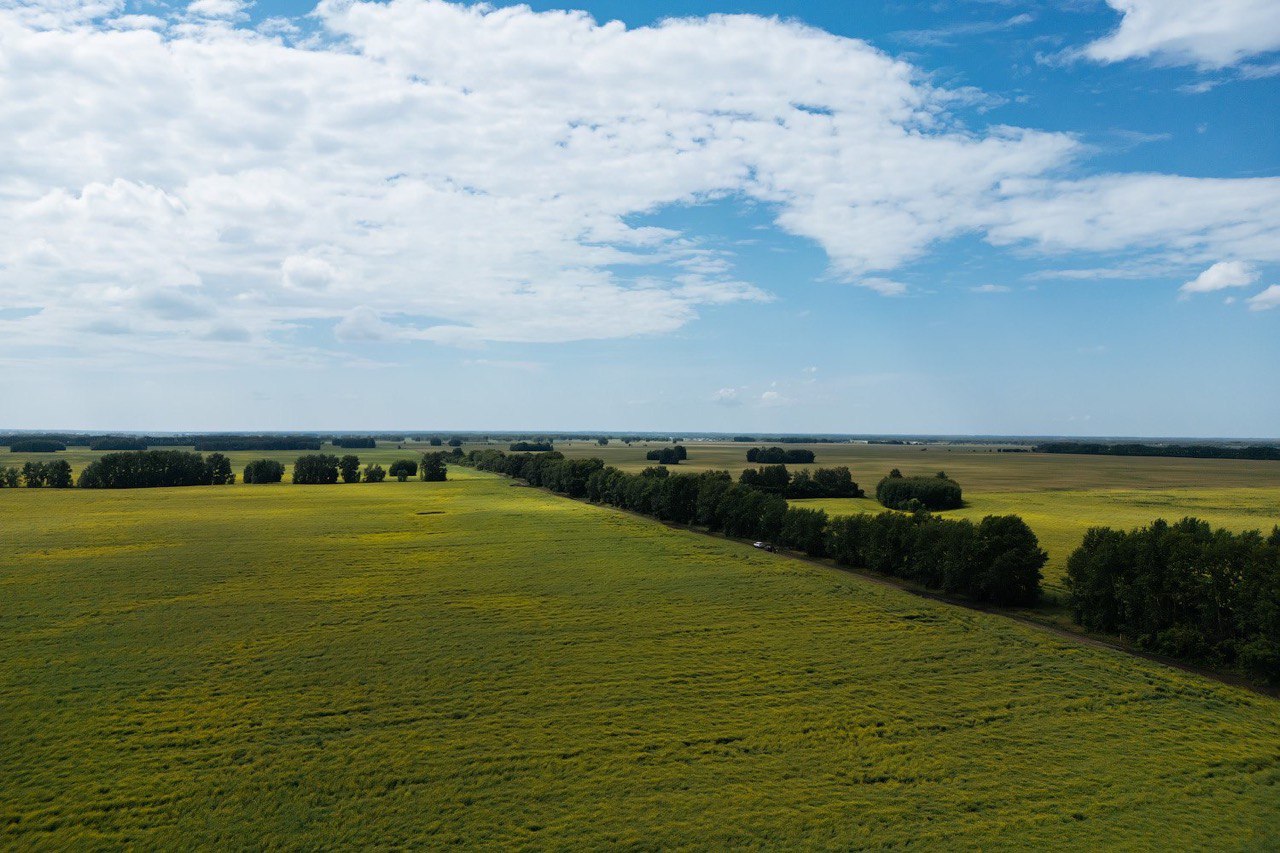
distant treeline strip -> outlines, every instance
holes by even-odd
[[[1144,648],[1182,659],[1235,668],[1273,683],[1280,683],[1280,526],[1265,537],[1257,531],[1233,533],[1192,517],[1170,525],[1164,519],[1128,532],[1103,527],[1091,529],[1068,561],[1067,581],[1074,620],[1090,630],[1118,634]]]
[[[1039,598],[1041,570],[1047,558],[1029,527],[1018,516],[986,517],[980,524],[940,519],[923,512],[910,515],[894,512],[829,519],[824,511],[790,506],[782,495],[734,481],[726,470],[691,474],[673,474],[659,466],[634,475],[605,465],[601,459],[567,459],[560,453],[506,454],[498,450],[472,451],[463,462],[482,470],[505,474],[568,496],[611,505],[675,523],[699,526],[731,536],[775,542],[814,556],[830,556],[844,565],[867,568],[916,581],[928,587],[1004,605],[1031,605]]]
[[[9,445],[10,453],[50,453],[64,451],[68,448],[64,443],[50,439],[29,439],[13,442]]]
[[[1252,445],[1241,447],[1222,444],[1194,445],[1156,445],[1137,443],[1118,443],[1112,444],[1073,442],[1054,442],[1036,445],[1034,451],[1042,453],[1099,455],[1142,457],[1164,457],[1209,459],[1280,460],[1280,445]]]
[[[223,453],[215,452],[208,455],[179,450],[149,450],[107,453],[87,465],[76,482],[79,487],[93,489],[119,489],[229,485],[237,482],[229,460]],[[341,475],[343,482],[380,482],[389,474],[401,482],[418,475],[425,481],[443,481],[447,479],[447,462],[462,453],[456,449],[452,453],[436,452],[423,454],[421,460],[407,459],[394,460],[386,470],[377,464],[369,464],[361,471],[358,457],[315,454],[300,456],[293,464],[293,483],[300,484],[336,483]],[[15,467],[0,468],[0,488],[20,486],[66,488],[72,486],[72,468],[65,459],[49,462],[27,462],[21,470]],[[260,459],[246,464],[243,474],[245,484],[280,483],[283,477],[284,465],[276,460]]]
[[[68,446],[86,446],[95,451],[145,450],[151,447],[192,447],[199,452],[228,451],[319,450],[325,438],[320,436],[221,434],[152,436],[89,435],[81,434],[49,434],[40,436],[24,435],[0,436],[0,446],[8,446],[11,452],[54,452],[66,450]]]

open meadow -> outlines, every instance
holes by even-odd
[[[1280,845],[1280,705],[1275,700],[988,615],[937,603],[863,578],[454,468],[449,482],[88,491],[0,490],[0,719],[0,830],[6,847],[209,846],[713,847],[1164,848],[1168,846],[1261,849]]]

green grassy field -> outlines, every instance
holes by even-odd
[[[1265,849],[1280,845],[1280,703],[1112,651],[1079,645],[998,617],[952,608],[843,573],[462,471],[449,482],[109,491],[0,490],[0,720],[0,834],[10,848],[335,846],[676,847],[1168,848]]]

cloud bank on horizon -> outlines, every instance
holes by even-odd
[[[1045,257],[1086,254],[1204,270],[1182,295],[1256,284],[1255,265],[1280,262],[1280,179],[1083,173],[1084,147],[1072,134],[1006,126],[969,127],[956,116],[983,95],[937,84],[919,69],[863,42],[789,21],[748,16],[675,19],[632,29],[579,13],[460,5],[432,0],[323,0],[306,19],[249,20],[242,0],[197,0],[178,11],[127,12],[121,0],[0,0],[0,234],[0,336],[4,347],[67,346],[129,357],[161,354],[306,360],[315,353],[286,343],[291,328],[326,327],[336,341],[564,342],[673,332],[711,306],[772,298],[697,234],[642,224],[642,218],[668,207],[737,199],[767,207],[777,228],[822,247],[834,279],[896,297],[909,290],[892,273],[946,241],[973,234],[1001,250]],[[1211,28],[1202,26],[1202,4],[1107,0],[1125,16],[1116,32],[1083,48],[1084,57],[1103,62],[1148,58],[1221,68],[1273,50],[1280,44],[1280,10],[1264,0],[1223,2]],[[1273,284],[1247,300],[1258,311],[1280,303]]]

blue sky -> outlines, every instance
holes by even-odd
[[[1280,420],[1280,141],[1280,14],[1262,0],[1198,3],[970,0],[931,3],[599,3],[480,9],[416,0],[388,4],[202,0],[188,4],[0,2],[0,40],[11,54],[0,121],[14,130],[0,151],[0,395],[0,427],[110,429],[569,429],[1278,437]]]

